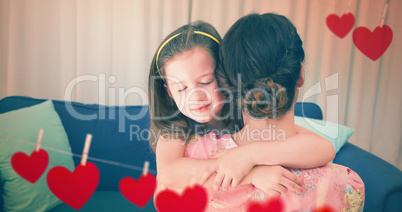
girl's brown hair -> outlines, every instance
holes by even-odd
[[[190,24],[182,26],[171,33],[163,40],[155,53],[151,64],[149,76],[148,87],[149,110],[151,118],[150,138],[149,141],[153,151],[156,147],[159,137],[180,139],[186,141],[194,134],[193,121],[181,113],[177,107],[174,101],[168,94],[166,86],[165,71],[165,64],[175,56],[186,51],[194,49],[196,47],[200,47],[208,50],[215,63],[215,69],[220,69],[219,54],[219,45],[221,38],[216,29],[211,25],[202,21],[197,21]],[[198,33],[193,33],[196,32],[206,33],[214,38]]]

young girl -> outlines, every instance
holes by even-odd
[[[221,149],[204,158],[202,154],[197,156],[197,151],[190,152],[192,144],[199,144],[204,142],[197,142],[197,136],[191,136],[198,130],[196,123],[206,123],[204,127],[212,129],[221,129],[228,125],[223,121],[219,115],[226,101],[219,89],[215,77],[215,71],[220,69],[218,54],[220,38],[215,29],[210,25],[203,22],[197,22],[191,25],[183,26],[172,33],[162,42],[155,55],[152,63],[149,81],[150,111],[152,122],[151,129],[160,136],[150,139],[151,145],[156,148],[158,175],[158,183],[170,188],[182,188],[189,185],[192,179],[199,177],[205,169],[215,164],[226,155],[231,155],[229,150]],[[297,128],[298,135],[293,136],[283,143],[275,142],[270,142],[269,149],[263,152],[269,155],[281,155],[281,157],[267,157],[263,164],[283,165],[303,168],[323,165],[334,158],[334,150],[330,143],[324,139],[301,128]],[[301,192],[300,183],[293,173],[279,166],[269,166],[253,168],[256,162],[246,162],[234,171],[226,171],[224,166],[219,168],[219,173],[229,173],[221,185],[217,179],[215,185],[216,189],[222,185],[224,191],[228,188],[228,183],[236,187],[247,173],[247,180],[252,176],[263,176],[269,174],[276,177],[277,181],[267,181],[257,186],[266,193],[275,192],[285,192],[287,188]],[[219,157],[220,150],[225,154],[218,160],[205,160],[193,159],[197,157],[203,159]],[[300,154],[300,152],[308,152],[312,149],[319,150],[313,154]],[[285,146],[297,146],[293,152]],[[199,138],[206,139],[214,135],[209,134]],[[280,153],[289,153],[294,154],[287,156]],[[258,184],[253,179],[249,181],[254,184]],[[295,155],[303,155],[301,159]]]

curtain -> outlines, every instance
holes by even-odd
[[[152,57],[162,38],[178,26],[188,23],[188,1],[182,0],[161,1],[103,0],[1,0],[1,67],[1,97],[12,95],[26,95],[40,98],[67,99],[88,103],[113,104],[147,104],[147,77]]]
[[[299,101],[310,101],[321,105],[326,120],[349,126],[356,131],[349,141],[402,169],[402,82],[402,62],[400,58],[402,54],[402,26],[400,22],[402,15],[398,10],[402,8],[402,1],[396,0],[381,1],[373,0],[297,0],[149,0],[0,0],[0,98],[12,95],[24,95],[39,98],[60,99],[109,105],[147,104],[147,77],[151,60],[161,40],[172,31],[180,26],[199,19],[206,21],[214,25],[222,36],[237,19],[252,12],[262,13],[273,12],[284,15],[294,23],[303,41],[306,57],[304,66],[305,74],[305,83],[300,92]],[[385,22],[393,31],[393,39],[390,46],[380,59],[373,61],[368,58],[357,49],[352,40],[352,30],[362,25],[373,31],[379,24],[385,3],[390,4]],[[342,39],[334,35],[325,24],[326,17],[330,14],[341,15],[347,11],[353,13],[356,19],[353,29]]]

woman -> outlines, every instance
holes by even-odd
[[[215,185],[224,185],[226,179],[220,167],[225,167],[226,170],[234,168],[250,157],[257,164],[264,164],[265,160],[273,155],[262,154],[269,146],[271,142],[262,142],[264,134],[251,132],[261,132],[275,125],[275,130],[283,130],[284,143],[292,137],[298,134],[296,125],[294,123],[294,106],[298,96],[298,89],[304,84],[303,63],[305,56],[301,40],[294,25],[285,17],[277,14],[268,13],[263,15],[255,14],[248,15],[238,20],[229,30],[223,39],[221,46],[221,59],[224,71],[218,73],[218,80],[220,87],[228,89],[235,92],[228,95],[233,95],[242,111],[244,126],[241,130],[231,136],[232,143],[228,149],[234,147],[219,160],[219,165],[213,166],[206,171],[206,177],[215,171]],[[349,168],[334,164],[329,164],[322,167],[313,169],[291,169],[291,171],[303,181],[304,191],[300,193],[292,191],[282,192],[281,198],[285,204],[286,211],[309,211],[324,204],[331,207],[335,211],[362,211],[364,204],[364,184],[359,176]],[[244,197],[235,201],[240,202],[250,197],[264,201],[270,198],[266,194],[256,191],[249,191],[249,197]],[[253,182],[253,176],[246,177],[242,181],[249,182],[259,188],[264,182],[264,178],[257,178],[258,182]],[[298,151],[287,145],[290,154]],[[310,154],[314,154],[316,149],[312,148]],[[220,195],[214,196],[219,201]],[[252,136],[253,143],[249,141]],[[264,167],[264,165],[258,165],[257,167]],[[244,154],[246,152],[253,154]]]

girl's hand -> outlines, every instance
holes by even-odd
[[[200,183],[204,184],[209,177],[216,172],[217,172],[213,185],[213,188],[216,192],[221,186],[223,190],[227,190],[229,186],[236,187],[239,185],[244,176],[246,176],[254,166],[255,164],[251,159],[250,155],[244,154],[244,151],[242,147],[237,147],[228,150],[210,167],[202,174]]]
[[[301,180],[297,178],[297,176],[290,171],[286,169],[281,166],[276,166],[278,165],[272,166],[265,165],[261,166],[257,166],[253,168],[248,176],[243,179],[247,182],[241,182],[241,184],[245,184],[250,183],[268,195],[273,196],[277,196],[286,193],[290,189],[295,191],[299,193],[303,193],[304,191]]]

